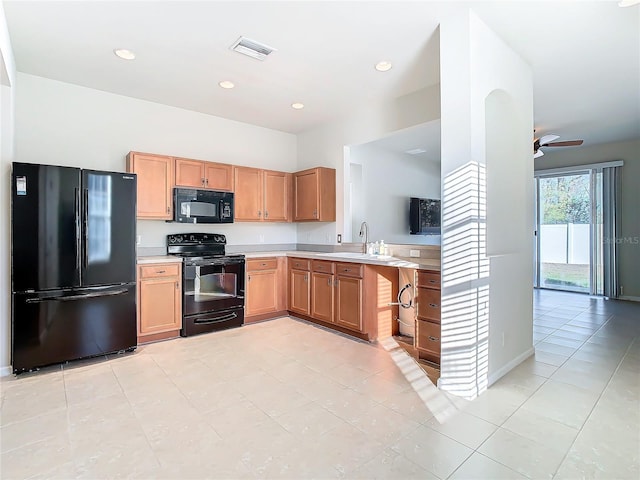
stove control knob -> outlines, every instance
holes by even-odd
[[[195,241],[195,237],[194,235],[190,235],[189,238],[190,241]]]
[[[178,243],[182,243],[183,241],[183,237],[182,235],[178,235],[173,238],[175,238],[175,242]]]

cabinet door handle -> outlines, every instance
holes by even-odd
[[[167,271],[165,270],[157,270],[156,273],[161,274],[161,273],[165,273]]]
[[[170,213],[170,208],[171,207],[167,206],[167,213]]]
[[[175,282],[176,288],[176,290],[179,290],[179,282],[177,281]]]
[[[268,218],[268,211],[265,210],[264,218],[266,218],[264,219]]]
[[[317,211],[315,208],[313,211],[313,217],[316,218],[317,218]]]
[[[332,282],[330,277],[328,277],[328,285],[331,286]]]
[[[308,280],[306,273],[304,276],[304,281],[307,282]]]
[[[205,184],[205,178],[201,178],[201,182],[204,187]]]
[[[260,209],[257,213],[257,216],[260,217],[261,217],[261,213]]]
[[[431,303],[428,305],[433,308],[435,308],[439,307],[439,305]]]
[[[339,283],[339,280],[336,278],[334,282],[334,286],[335,286],[337,287]]]
[[[439,341],[440,339],[436,337],[430,336],[428,336],[428,339],[431,341]]]
[[[208,177],[206,180],[205,178],[205,183],[207,187],[208,185]]]

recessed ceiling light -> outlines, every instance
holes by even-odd
[[[375,69],[378,71],[383,72],[389,71],[392,67],[392,66],[391,62],[387,61],[381,61],[375,65]]]
[[[114,54],[120,58],[123,59],[128,60],[132,60],[136,58],[136,57],[135,53],[127,49],[114,49]]]
[[[635,5],[640,3],[640,0],[621,0],[618,2],[618,6],[623,7],[627,7]]]
[[[218,83],[220,87],[226,89],[231,89],[235,87],[234,83],[230,81],[222,81]]]
[[[299,110],[304,108],[304,104],[299,102],[294,102],[296,103],[292,103],[291,106],[294,109]]]

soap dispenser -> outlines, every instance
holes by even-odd
[[[386,255],[386,245],[384,244],[384,240],[380,240],[379,253],[379,255]]]

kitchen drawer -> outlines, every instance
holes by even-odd
[[[417,303],[417,317],[420,319],[426,319],[439,323],[441,318],[441,291],[423,287],[418,287],[417,290],[418,299]]]
[[[441,289],[441,272],[423,271],[419,270],[417,273],[417,286],[422,287],[434,288]]]
[[[334,272],[334,263],[327,261],[312,260],[312,270],[315,272],[328,273],[333,274]]]
[[[362,278],[363,274],[363,265],[359,264],[347,263],[336,263],[336,274],[341,275]]]
[[[177,276],[180,274],[180,264],[175,263],[173,264],[157,264],[140,266],[139,269],[141,279],[162,277]]]
[[[306,259],[296,258],[290,258],[289,261],[290,268],[298,270],[309,271],[310,269],[310,260]]]
[[[277,270],[277,258],[263,258],[261,259],[254,259],[246,260],[246,268],[247,272],[266,270]]]
[[[428,321],[418,320],[416,324],[416,348],[433,356],[439,359],[441,352],[441,328],[440,324]]]

